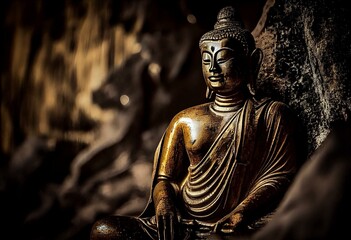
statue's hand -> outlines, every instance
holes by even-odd
[[[159,240],[175,240],[176,238],[176,231],[178,223],[176,212],[174,205],[165,199],[163,199],[159,201],[159,202],[156,209],[156,215],[158,231]]]
[[[238,212],[238,213],[233,214],[230,218],[225,221],[226,222],[216,224],[215,228],[215,232],[219,232],[223,233],[228,234],[234,233],[240,231],[241,228],[243,223],[243,214]]]

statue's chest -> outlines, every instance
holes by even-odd
[[[214,118],[207,121],[195,122],[192,123],[191,127],[187,128],[187,131],[184,132],[184,139],[186,148],[189,158],[191,165],[195,164],[203,158],[209,150],[219,135],[222,129],[224,124],[226,123],[227,119],[216,119]]]

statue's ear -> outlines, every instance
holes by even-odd
[[[256,48],[252,53],[250,57],[251,63],[251,68],[253,73],[253,77],[256,79],[258,75],[258,73],[260,69],[263,57],[263,53],[261,49],[260,48]]]

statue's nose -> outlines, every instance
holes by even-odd
[[[212,72],[220,72],[220,70],[219,65],[215,62],[217,61],[212,61],[211,64],[209,71]]]

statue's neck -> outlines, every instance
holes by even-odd
[[[214,101],[211,107],[216,112],[235,112],[240,109],[243,105],[246,99],[244,94],[240,92],[230,95],[222,95],[216,94],[215,100]]]

